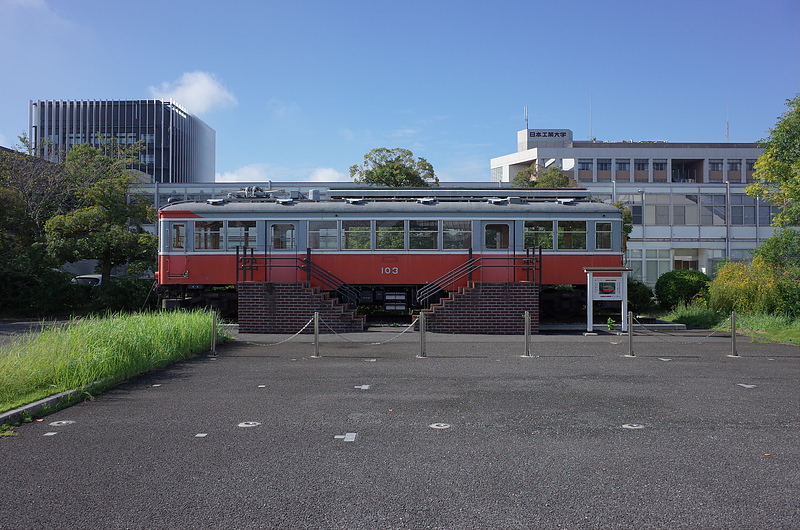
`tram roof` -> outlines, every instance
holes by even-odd
[[[495,197],[480,201],[440,201],[433,198],[424,198],[416,201],[406,200],[397,201],[352,199],[316,201],[284,199],[266,200],[209,199],[205,201],[185,201],[175,202],[162,207],[161,211],[189,211],[199,214],[224,213],[231,214],[261,212],[320,214],[363,214],[377,217],[381,215],[423,213],[429,215],[435,212],[452,216],[460,213],[475,216],[526,214],[537,212],[548,213],[619,213],[618,207],[605,203],[564,199],[546,201],[528,201],[515,197]]]

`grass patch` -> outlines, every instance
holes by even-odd
[[[727,317],[704,306],[696,304],[688,305],[680,304],[662,318],[666,320],[683,324],[690,327],[696,327],[712,329],[721,324]]]
[[[0,413],[64,391],[84,388],[102,381],[106,388],[124,380],[209,349],[212,335],[212,313],[203,311],[142,313],[104,317],[89,317],[72,320],[66,327],[50,328],[23,336],[17,341],[0,347]],[[217,335],[220,339],[224,335],[220,328]]]
[[[762,340],[793,344],[800,344],[800,320],[781,315],[757,314],[740,314],[737,311],[736,318],[737,333],[749,336],[756,340]],[[662,318],[666,320],[684,324],[691,327],[696,327],[726,331],[730,331],[731,327],[729,317],[731,315],[713,311],[701,304],[695,304],[687,306],[680,305]]]
[[[737,313],[736,318],[737,332],[746,334],[757,340],[775,341],[783,343],[800,344],[800,319],[793,319],[785,316],[777,315],[751,314],[753,315],[740,315]]]

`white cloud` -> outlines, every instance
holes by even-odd
[[[245,166],[230,172],[216,173],[215,182],[269,182],[278,183],[282,181],[303,182],[341,182],[350,181],[349,175],[330,168],[297,169],[279,168],[273,167],[267,164],[258,163]]]
[[[310,176],[307,180],[313,182],[336,182],[351,181],[349,174],[343,173],[331,168],[318,168],[313,170]]]
[[[231,107],[237,104],[236,98],[210,73],[199,71],[184,73],[179,80],[172,83],[164,82],[158,87],[151,86],[147,89],[153,98],[167,100],[174,100],[193,114],[203,114],[214,109]]]

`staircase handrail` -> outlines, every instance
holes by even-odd
[[[424,303],[440,290],[445,289],[464,277],[477,270],[481,267],[480,261],[483,258],[479,257],[477,258],[470,258],[464,263],[455,268],[444,275],[429,283],[417,291],[417,302]]]

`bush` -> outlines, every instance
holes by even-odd
[[[69,276],[55,269],[46,256],[34,245],[27,253],[9,254],[0,258],[0,314],[18,317],[40,316],[48,316],[71,313],[76,307],[83,307],[88,301],[87,295],[80,287],[70,282]]]
[[[653,290],[643,282],[639,280],[629,277],[627,282],[628,286],[628,310],[638,314],[646,313],[652,309],[653,303]]]
[[[733,310],[750,313],[779,314],[794,318],[800,316],[800,267],[795,266],[782,269],[773,268],[761,256],[756,256],[750,265],[733,262],[726,263],[718,271],[714,280],[710,285],[708,295],[709,306],[716,311],[729,312]]]
[[[703,293],[707,287],[710,279],[706,274],[700,271],[692,270],[674,270],[662,274],[658,279],[655,285],[655,293],[660,305],[665,309],[671,309],[681,304],[688,305],[699,294]]]
[[[103,312],[131,312],[157,308],[158,304],[156,295],[150,292],[153,286],[153,279],[143,279],[130,276],[123,276],[112,280],[104,284],[89,289],[92,300],[91,305],[92,310]]]

